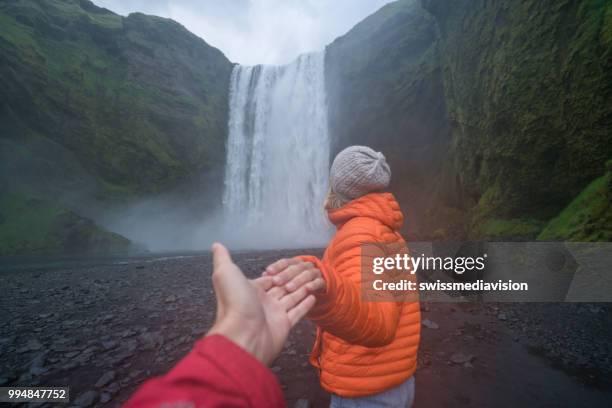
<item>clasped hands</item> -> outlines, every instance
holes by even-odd
[[[207,335],[222,334],[268,366],[281,351],[289,332],[308,312],[315,305],[316,299],[314,294],[325,290],[325,282],[320,271],[311,263],[295,258],[278,260],[267,267],[260,278],[248,280],[233,261],[228,251],[223,245],[216,243],[212,246],[213,258],[213,285],[217,301],[217,311],[215,323]]]

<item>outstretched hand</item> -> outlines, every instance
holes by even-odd
[[[217,314],[215,323],[208,334],[221,334],[233,341],[265,364],[269,365],[281,351],[290,330],[315,305],[315,298],[305,287],[291,292],[282,287],[275,286],[272,276],[266,276],[250,281],[233,262],[228,251],[223,245],[216,243],[212,246],[213,256],[213,285],[217,300]]]
[[[267,266],[262,276],[267,277],[272,277],[272,283],[277,287],[282,288],[288,292],[308,292],[313,293],[324,292],[327,287],[320,270],[315,267],[312,263],[303,261],[298,258],[291,258],[289,259],[281,259]]]

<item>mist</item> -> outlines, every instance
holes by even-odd
[[[137,252],[146,251],[156,252],[209,250],[213,242],[221,242],[234,250],[263,249],[286,249],[310,247],[315,248],[322,247],[326,242],[326,235],[314,235],[306,230],[301,231],[285,228],[280,224],[260,223],[256,225],[247,225],[238,226],[234,223],[227,222],[226,213],[222,207],[216,209],[195,214],[193,210],[182,205],[180,198],[163,197],[144,200],[127,206],[114,208],[98,218],[98,222],[110,230],[118,233],[131,240]],[[327,234],[331,227],[331,223],[327,222],[322,234]],[[323,215],[323,209],[321,204],[321,215]]]

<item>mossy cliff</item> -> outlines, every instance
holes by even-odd
[[[0,255],[47,253],[85,253],[108,254],[129,252],[132,248],[129,240],[117,234],[105,230],[97,225],[92,221],[64,208],[57,207],[55,204],[38,199],[29,198],[17,193],[0,195]]]
[[[588,228],[578,234],[547,226],[552,219],[566,219],[576,204],[570,204],[575,197],[593,197],[591,182],[600,187],[606,161],[612,157],[612,3],[604,0],[546,1],[401,0],[384,7],[327,48],[327,73],[331,132],[340,147],[353,143],[366,143],[384,151],[390,159],[394,172],[393,188],[408,213],[408,231],[423,239],[490,238],[540,238],[602,240],[601,232],[609,228],[610,217],[591,216]]]
[[[327,47],[325,64],[330,126],[334,152],[350,144],[366,144],[385,152],[393,169],[392,189],[407,212],[407,236],[413,239],[510,238],[569,239],[587,241],[610,239],[610,169],[605,164],[612,156],[612,2],[605,0],[498,0],[400,0],[383,7]],[[66,252],[126,248],[126,241],[89,220],[109,207],[179,190],[201,216],[206,200],[219,202],[227,128],[229,79],[232,65],[222,53],[172,20],[135,13],[123,18],[86,0],[5,0],[0,3],[0,254],[39,252]]]
[[[454,1],[451,8],[444,0],[422,0],[423,5],[434,17],[439,29],[439,54],[443,71],[445,101],[452,130],[451,173],[457,180],[458,199],[456,205],[467,211],[467,234],[472,237],[513,235],[531,238],[536,237],[546,223],[578,196],[589,194],[591,182],[603,176],[606,162],[612,155],[612,3],[606,0],[516,1]],[[580,235],[581,240],[602,239],[597,234],[609,227],[602,217],[600,225],[590,225],[593,233]],[[557,239],[578,237],[556,235]],[[541,233],[543,238],[553,237],[548,233]]]
[[[588,241],[597,241],[612,242],[612,159],[607,164],[607,170],[604,176],[599,177],[592,182],[557,216],[551,220],[538,236],[539,240],[567,240],[583,242]]]
[[[402,0],[387,5],[355,26],[352,30],[329,45],[326,50],[326,77],[330,128],[335,152],[351,144],[365,144],[384,152],[393,169],[392,187],[407,214],[409,236],[421,235],[430,229],[423,216],[434,200],[441,176],[441,172],[450,140],[449,124],[446,115],[442,78],[437,47],[437,34],[434,18],[415,0]]]
[[[11,0],[0,2],[0,186],[4,192],[11,191],[89,216],[93,209],[166,191],[191,182],[205,182],[223,169],[228,103],[228,84],[232,66],[222,53],[171,20],[136,13],[123,18],[86,0]],[[221,183],[200,186],[217,192]]]

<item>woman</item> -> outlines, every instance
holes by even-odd
[[[414,381],[420,332],[420,307],[418,302],[367,302],[362,299],[360,288],[363,244],[400,244],[404,242],[399,232],[403,222],[403,215],[397,202],[392,194],[384,191],[389,185],[391,172],[383,154],[363,146],[352,146],[340,152],[333,161],[330,173],[330,190],[326,203],[327,216],[337,229],[321,260],[311,256],[302,256],[301,259],[311,262],[322,272],[327,289],[316,295],[317,303],[307,316],[318,325],[316,341],[309,361],[319,370],[321,386],[332,394],[331,407],[410,407],[414,398]],[[265,275],[274,275],[274,284],[285,286],[290,291],[311,277],[306,274],[294,274],[287,264],[296,261],[282,260],[267,268]]]

